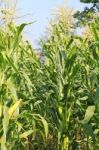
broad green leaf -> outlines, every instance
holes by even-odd
[[[44,127],[46,139],[47,139],[48,135],[48,124],[46,120],[41,116],[40,117]]]
[[[17,32],[15,36],[15,40],[13,45],[13,49],[17,48],[19,43],[20,37],[21,34],[25,26],[29,25],[30,24],[32,23],[25,23],[21,24],[21,25],[17,27]]]
[[[47,139],[48,135],[48,124],[46,120],[44,119],[45,118],[38,114],[33,114],[33,115],[39,118],[42,123],[44,127],[45,132],[45,136]],[[39,120],[37,118],[35,119]]]
[[[45,131],[45,135],[47,140],[48,134],[48,124],[46,120],[42,117],[41,116],[41,120],[43,124]]]
[[[26,131],[18,136],[21,138],[23,138],[27,139],[27,137],[33,133],[33,130],[30,130]]]
[[[40,100],[38,102],[37,100],[34,104],[34,107],[39,105],[39,104],[43,102]]]
[[[10,119],[14,114],[14,113],[18,107],[22,104],[22,100],[21,99],[17,101],[14,105],[10,107],[8,112],[9,116]]]
[[[80,100],[84,100],[82,101],[87,100],[88,100],[88,96],[83,96],[85,97],[81,97]]]
[[[95,106],[94,105],[92,106],[88,106],[86,110],[84,120],[81,122],[85,124],[88,123],[93,116],[95,112]]]

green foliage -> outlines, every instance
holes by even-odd
[[[52,26],[52,32],[47,40],[41,40],[42,55],[40,60],[29,43],[29,42],[23,40],[22,33],[23,29],[27,24],[22,24],[17,27],[11,23],[7,25],[7,32],[2,26],[0,29],[0,149],[3,150],[40,150],[38,149],[45,150],[79,150],[88,149],[92,150],[94,149],[98,150],[99,148],[99,77],[99,22],[98,18],[97,18],[88,24],[91,34],[91,38],[82,36],[78,36],[72,32],[67,31],[62,24],[57,24]]]
[[[91,4],[89,3],[93,4],[89,7],[86,7],[86,5],[83,11],[77,11],[74,16],[74,17],[78,19],[77,24],[77,26],[83,26],[87,24],[88,22],[91,23],[89,22],[94,21],[92,20],[98,17],[99,17],[99,13],[98,15],[99,9],[99,4],[98,0],[81,0],[81,2]]]
[[[80,0],[81,2],[86,3],[95,3],[99,1],[97,0]]]
[[[74,149],[74,147],[81,149],[87,147],[97,147],[97,143],[98,135],[94,135],[93,127],[98,127],[98,121],[95,121],[98,116],[97,110],[98,106],[96,104],[95,100],[97,96],[95,96],[95,92],[99,85],[99,61],[98,63],[99,55],[98,51],[99,47],[98,37],[99,33],[98,24],[93,22],[89,26],[91,30],[92,37],[91,41],[87,39],[73,35],[69,34],[62,30],[60,30],[60,26],[53,26],[53,33],[47,41],[43,43],[43,48],[42,48],[45,58],[45,65],[46,71],[43,75],[47,75],[45,82],[46,82],[46,89],[49,89],[50,94],[48,94],[48,101],[49,105],[46,109],[50,108],[49,111],[47,110],[48,115],[53,123],[55,128],[52,127],[53,133],[55,133],[55,137],[57,140],[56,149]],[[91,46],[97,42],[96,47]],[[78,133],[78,130],[82,130],[82,133]],[[85,141],[86,137],[91,140]],[[78,143],[82,143],[82,141],[86,142],[81,145]],[[80,136],[80,141],[77,134]],[[78,146],[74,145],[75,142]],[[85,143],[85,147],[84,146]]]
[[[0,43],[1,47],[0,52],[0,102],[0,136],[1,150],[15,149],[19,149],[19,147],[22,149],[27,149],[34,146],[35,148],[35,144],[34,143],[31,147],[30,141],[32,144],[32,141],[38,137],[38,139],[36,142],[40,139],[43,141],[46,141],[48,134],[48,124],[44,118],[37,112],[34,106],[35,102],[37,102],[37,96],[36,98],[37,91],[36,86],[40,83],[39,78],[41,73],[40,72],[40,62],[36,56],[31,46],[28,42],[23,42],[21,33],[23,29],[27,24],[23,24],[17,27],[16,28],[13,24],[9,24],[8,27],[8,32],[5,33],[3,29],[1,27],[0,31],[1,35],[0,33],[1,38]],[[38,130],[41,129],[39,133]]]

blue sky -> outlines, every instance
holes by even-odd
[[[24,15],[26,15],[20,19],[19,18],[19,22],[31,22],[35,20],[36,22],[34,24],[27,27],[26,28],[24,32],[25,38],[29,39],[34,46],[36,46],[36,43],[40,36],[42,36],[44,33],[45,28],[47,27],[48,21],[51,17],[51,14],[53,10],[54,9],[58,6],[62,4],[63,4],[64,0],[18,0],[17,11],[19,17],[20,15],[20,17]],[[79,0],[67,0],[68,2],[67,1],[66,5],[75,9],[81,10],[83,9],[85,5],[79,2]]]

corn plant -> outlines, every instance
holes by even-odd
[[[36,133],[38,133],[38,129],[37,128],[44,128],[45,134],[43,134],[43,131],[39,136],[44,140],[46,140],[48,132],[48,126],[46,120],[39,114],[35,111],[35,101],[37,104],[35,92],[36,94],[36,84],[39,84],[40,80],[39,82],[40,70],[39,72],[40,65],[39,61],[36,56],[28,42],[23,42],[22,38],[21,33],[23,29],[27,24],[23,24],[17,27],[10,23],[7,28],[9,29],[9,34],[5,33],[4,30],[0,29],[0,38],[1,36],[0,45],[1,48],[0,53],[0,106],[0,136],[1,150],[12,149],[17,149],[18,147],[26,149],[33,146],[31,146],[32,140],[36,139]],[[36,127],[36,123],[38,127],[36,128]],[[32,82],[34,81],[35,83]]]
[[[82,149],[88,150],[99,149],[99,105],[99,21],[98,17],[87,26],[89,27],[91,36],[80,36],[76,35],[74,27],[72,30],[66,29],[66,25],[61,20],[57,24],[53,24],[51,29],[51,33],[47,39],[41,41],[41,59],[37,57],[36,53],[28,41],[24,41],[22,34],[23,29],[29,24],[24,23],[18,26],[13,23],[8,21],[6,25],[6,31],[4,26],[0,27],[0,149],[3,150],[40,150],[84,150]]]
[[[49,90],[47,96],[47,109],[50,111],[46,110],[50,117],[52,123],[51,130],[56,133],[52,136],[57,139],[57,143],[55,149],[63,150],[74,149],[79,148],[77,149],[82,149],[87,147],[87,149],[91,149],[92,145],[94,145],[92,149],[96,148],[95,144],[98,139],[96,134],[95,136],[96,131],[98,134],[98,121],[96,124],[93,115],[98,119],[95,113],[97,109],[95,97],[97,97],[98,97],[98,91],[99,81],[98,77],[99,71],[99,66],[98,62],[99,56],[98,49],[99,51],[98,34],[98,28],[96,28],[97,24],[93,22],[93,23],[89,25],[92,35],[92,39],[87,39],[80,37],[76,36],[72,36],[70,33],[64,32],[64,26],[53,26],[53,31],[51,36],[46,42],[42,42],[43,46],[43,50],[45,55],[45,71],[46,77],[44,80],[47,82],[45,88]],[[93,116],[93,119],[89,124],[89,122]],[[96,128],[93,132],[93,126]],[[90,44],[90,40],[92,41]],[[91,45],[95,45],[94,47]],[[84,116],[85,113],[85,118]]]

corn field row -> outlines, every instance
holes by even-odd
[[[28,24],[24,23],[17,26],[13,23],[6,24],[7,31],[4,27],[0,26],[0,150],[99,150],[99,18],[97,18],[87,25],[89,26],[90,36],[81,36],[71,32],[67,32],[62,21],[60,24],[52,25],[52,31],[49,38],[46,40],[42,39],[40,43],[41,45],[41,54],[39,57],[27,40],[26,43],[23,39],[22,32]]]

